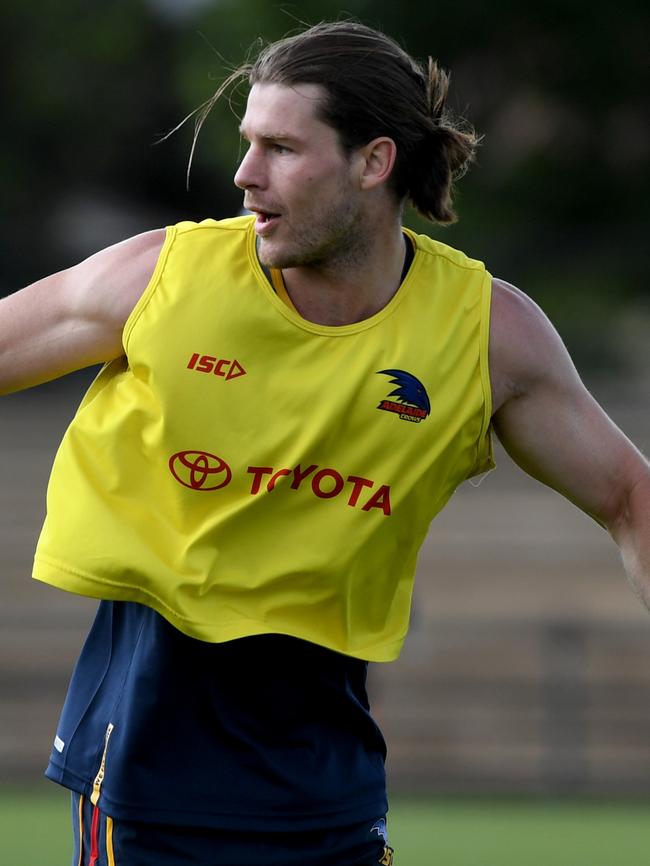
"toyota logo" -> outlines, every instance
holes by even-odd
[[[169,467],[172,474],[177,481],[184,486],[194,490],[208,491],[223,488],[231,481],[232,472],[225,460],[208,452],[192,450],[185,450],[172,455],[169,460]]]

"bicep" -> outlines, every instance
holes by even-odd
[[[506,309],[497,301],[493,326],[491,345],[491,363],[495,368],[497,382],[506,382],[506,395],[500,400],[493,419],[494,430],[508,453],[530,475],[558,491],[604,526],[611,526],[639,472],[645,471],[645,462],[640,453],[607,415],[584,386],[558,334],[540,310],[528,298],[510,295],[505,298]]]
[[[0,301],[0,393],[6,393],[28,387],[63,375],[74,370],[112,359],[122,354],[122,331],[129,314],[151,278],[164,238],[164,231],[154,231],[136,237],[102,251],[76,266],[45,278]]]

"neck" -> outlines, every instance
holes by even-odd
[[[375,234],[345,257],[345,261],[330,261],[318,266],[306,266],[286,269],[282,271],[285,286],[297,311],[307,320],[317,324],[337,326],[355,323],[369,318],[385,307],[399,288],[405,259],[405,244],[400,224],[395,224],[388,230]]]

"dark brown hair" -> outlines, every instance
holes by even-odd
[[[393,39],[378,31],[356,22],[343,21],[318,24],[299,34],[286,37],[263,48],[253,63],[243,64],[230,75],[215,94],[199,109],[196,119],[196,134],[213,106],[227,88],[246,77],[249,83],[275,83],[289,86],[304,83],[320,84],[327,94],[319,107],[320,117],[337,131],[344,149],[350,152],[379,136],[388,136],[396,142],[397,156],[391,179],[392,187],[400,201],[407,197],[426,219],[445,224],[456,220],[452,204],[452,184],[464,171],[473,159],[478,140],[472,129],[456,124],[445,109],[449,77],[430,57],[426,68],[416,62]]]

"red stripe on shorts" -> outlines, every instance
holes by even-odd
[[[100,813],[98,807],[94,805],[93,810],[91,828],[91,845],[90,858],[88,866],[97,866],[99,855],[99,829]]]

